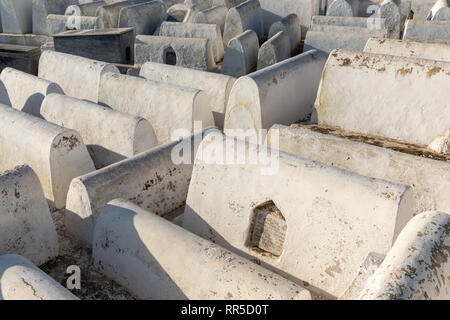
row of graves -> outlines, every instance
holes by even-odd
[[[0,0],[0,248],[0,299],[437,299],[450,299],[450,111],[450,2],[446,0],[379,1],[359,0],[174,0],[156,1]]]

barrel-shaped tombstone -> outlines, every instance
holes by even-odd
[[[97,104],[63,95],[57,94],[50,94],[44,99],[40,113],[43,118],[51,122],[76,131],[80,134],[94,162],[96,168],[101,168],[122,160],[149,149],[157,145],[157,139],[153,129],[148,122],[143,118],[123,113]]]
[[[216,126],[223,128],[224,116],[230,92],[233,85],[236,80],[235,78],[230,76],[179,67],[150,62],[148,62],[141,67],[140,76],[150,80],[181,86],[194,88],[201,90],[207,95]]]
[[[143,299],[238,299],[282,299],[291,300],[295,299],[308,300],[312,297],[307,290],[258,265],[251,262],[170,222],[123,199],[115,199],[107,204],[102,210],[94,231],[93,250],[94,262],[102,273],[122,284],[136,296]],[[162,245],[161,238],[169,238],[169,241]],[[184,261],[181,265],[178,261]]]
[[[324,64],[326,59],[315,51],[315,49],[297,56],[286,60],[240,78],[235,83],[231,91],[226,112],[224,128],[226,134],[234,136],[243,130],[249,131],[261,144],[264,140],[265,130],[269,129],[274,123],[289,124],[309,117],[312,111]]]
[[[26,165],[21,165],[12,170],[0,174],[0,225],[2,226],[0,236],[0,255],[4,254],[13,253],[19,254],[25,257],[38,266],[57,256],[59,248],[57,235],[48,206],[39,179],[32,169]]]
[[[63,93],[62,89],[56,83],[48,81],[18,70],[11,68],[6,68],[1,72],[0,79],[5,87],[8,96],[12,107],[35,116],[39,116],[39,112],[44,99],[48,94],[55,93]]]
[[[69,232],[90,246],[92,245],[92,235],[97,218],[103,206],[113,199],[120,197],[125,198],[142,207],[162,216],[166,216],[175,213],[184,207],[192,171],[196,148],[201,141],[203,133],[199,133],[194,136],[157,147],[102,169],[76,178],[71,183],[66,206],[65,223]]]
[[[136,77],[111,73],[102,74],[101,80],[99,100],[101,103],[119,111],[141,117],[148,120],[155,132],[159,144],[165,143],[171,141],[172,135],[182,132],[187,136],[195,130],[194,125],[196,121],[201,122],[201,126],[206,127],[214,125],[214,120],[208,97],[203,91],[196,89],[169,84]]]
[[[76,177],[95,170],[94,165],[84,144],[82,139],[76,131],[70,130],[6,106],[0,105],[0,147],[0,153],[2,157],[0,161],[0,170],[8,170],[20,164],[28,164],[35,172],[39,178],[46,197],[56,208],[60,209],[64,207],[67,193],[71,180]]]
[[[42,53],[39,63],[39,77],[55,83],[61,87],[65,94],[76,98],[88,100],[95,103],[98,103],[99,88],[101,75],[106,72],[119,73],[119,70],[112,64],[63,53],[56,52],[47,50]]]
[[[443,300],[450,299],[450,284],[447,280],[450,276],[450,260],[448,259],[450,243],[450,214],[441,212],[432,211],[422,213],[414,217],[401,232],[395,244],[373,276],[368,282],[360,295],[359,299],[382,300],[392,299],[399,300]]]

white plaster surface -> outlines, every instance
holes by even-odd
[[[50,213],[39,179],[32,169],[29,166],[25,165],[6,172],[0,173],[0,224],[1,228],[0,239],[0,255],[11,253],[19,254],[25,257],[38,266],[57,256],[59,247],[56,231]]]
[[[250,162],[250,154],[257,158],[270,151],[238,140],[232,145],[232,139],[218,134],[209,134],[204,139],[197,153],[183,219],[183,227],[240,255],[258,259],[262,265],[300,283],[308,282],[310,291],[321,292],[338,297],[343,293],[355,277],[360,266],[371,251],[387,254],[400,231],[412,217],[413,198],[410,187],[378,179],[370,178],[284,153],[280,153],[261,163]],[[278,207],[288,225],[281,255],[275,256],[255,250],[248,242],[254,207],[271,200]],[[244,161],[229,164],[217,161],[221,152],[235,154],[235,147],[242,153]],[[274,174],[262,174],[261,168],[275,168]]]
[[[136,296],[142,299],[173,299],[177,300],[194,299],[221,299],[246,300],[251,299],[274,300],[310,300],[310,293],[303,288],[257,265],[170,222],[123,199],[117,199],[108,203],[102,210],[95,228],[93,244],[93,254],[94,260],[100,271],[123,285]],[[171,239],[162,244],[162,238]]]

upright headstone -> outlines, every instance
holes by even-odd
[[[259,0],[249,0],[237,6],[230,9],[227,15],[226,19],[224,32],[223,36],[224,46],[227,46],[229,41],[233,38],[241,34],[247,30],[251,30],[255,31],[257,35],[260,42],[263,40],[264,32],[263,19],[261,7]]]
[[[237,78],[248,74],[256,70],[259,50],[259,41],[256,33],[252,30],[248,30],[240,35],[230,40],[226,52],[222,66],[221,73],[232,76]]]

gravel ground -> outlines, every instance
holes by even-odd
[[[134,300],[134,298],[121,286],[114,281],[108,279],[97,272],[93,265],[92,254],[92,250],[83,246],[75,239],[69,235],[64,226],[64,210],[52,211],[52,217],[56,226],[60,247],[59,256],[43,265],[39,267],[58,282],[65,287],[68,278],[71,274],[66,273],[67,268],[72,265],[78,266],[81,271],[81,290],[74,289],[70,291],[79,298],[83,300]]]

